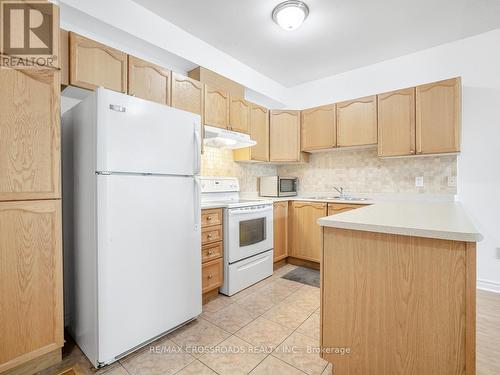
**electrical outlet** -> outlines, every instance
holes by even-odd
[[[457,185],[457,180],[456,176],[448,176],[448,187],[456,187]]]
[[[415,186],[418,187],[424,187],[424,177],[422,176],[417,176],[415,179]]]

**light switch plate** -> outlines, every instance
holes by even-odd
[[[424,187],[424,177],[422,176],[417,176],[415,179],[415,186],[418,187]]]
[[[497,247],[496,250],[496,258],[500,260],[500,247]]]
[[[448,187],[456,187],[457,185],[457,180],[456,176],[448,176]]]

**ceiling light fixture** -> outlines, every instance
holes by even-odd
[[[279,4],[273,9],[272,16],[273,21],[285,30],[289,31],[294,30],[301,26],[301,25],[307,17],[309,13],[309,9],[307,5],[302,1],[296,0],[288,0],[290,1],[285,1]]]

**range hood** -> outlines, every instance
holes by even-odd
[[[251,139],[249,135],[232,131],[225,129],[209,126],[204,126],[204,143],[206,146],[213,147],[235,149],[244,148],[253,146],[257,144],[257,142]]]

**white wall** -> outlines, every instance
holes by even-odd
[[[458,158],[458,198],[466,208],[477,227],[484,236],[484,240],[478,244],[477,259],[479,287],[500,291],[500,259],[497,259],[497,250],[500,246],[500,28],[487,33],[369,66],[294,87],[293,100],[289,106],[304,108],[368,95],[456,76],[462,76],[463,98],[462,151]]]

